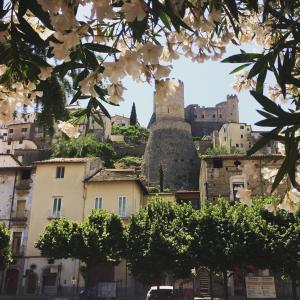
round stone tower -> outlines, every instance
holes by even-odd
[[[150,134],[145,151],[144,158],[143,173],[151,186],[159,185],[160,173],[160,165],[162,166],[164,177],[164,187],[173,190],[198,190],[199,182],[199,160],[194,145],[191,134],[191,127],[184,119],[184,87],[182,82],[174,79],[169,79],[156,82],[156,91],[154,97],[154,113],[153,120],[150,126]]]

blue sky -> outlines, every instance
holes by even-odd
[[[169,77],[180,79],[184,82],[185,106],[189,104],[197,104],[201,106],[213,106],[217,103],[225,100],[227,94],[237,94],[239,99],[240,117],[240,121],[251,124],[252,125],[260,119],[259,115],[256,111],[259,107],[258,103],[253,99],[248,91],[244,91],[237,93],[233,90],[232,86],[235,80],[234,75],[228,75],[235,68],[235,64],[228,64],[212,61],[208,61],[201,64],[193,62],[189,59],[183,57],[178,60],[173,62],[173,69]],[[121,103],[119,107],[107,107],[112,115],[117,114],[129,116],[133,101],[135,102],[139,121],[141,125],[146,126],[151,116],[153,109],[153,98],[154,86],[147,83],[136,83],[126,77],[124,84],[127,89],[124,94],[125,101]],[[225,53],[224,58],[233,54],[239,53],[239,47],[230,47],[229,51]]]

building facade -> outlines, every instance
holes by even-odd
[[[245,155],[230,155],[208,156],[201,156],[199,184],[200,188],[200,194],[201,206],[205,205],[205,201],[214,202],[220,197],[226,198],[232,201],[238,201],[237,192],[237,188],[243,188],[251,190],[253,197],[258,196],[270,195],[272,183],[264,179],[263,172],[264,167],[274,170],[279,168],[283,162],[284,156],[277,154],[272,154],[270,155],[254,155],[249,157]],[[277,188],[276,192],[281,198],[286,193],[287,187],[285,181]],[[248,174],[247,170],[251,170],[251,175]]]
[[[64,216],[69,219],[80,222],[94,209],[104,209],[108,211],[117,213],[125,222],[129,222],[131,214],[137,212],[143,205],[143,196],[147,191],[141,182],[135,175],[133,170],[102,169],[100,159],[90,158],[79,159],[55,159],[43,161],[36,163],[36,183],[33,193],[28,245],[26,251],[26,257],[24,269],[24,274],[30,274],[36,278],[35,294],[53,295],[71,295],[78,292],[79,288],[84,286],[84,281],[80,274],[80,262],[76,259],[50,260],[40,256],[39,250],[34,247],[34,243],[38,240],[46,225],[52,220]],[[92,276],[94,282],[105,281],[116,281],[120,290],[134,290],[133,286],[137,284],[130,275],[124,261],[116,267],[105,265],[96,266]]]
[[[23,294],[25,288],[30,293],[30,285],[24,286],[24,276],[25,250],[27,245],[30,213],[32,200],[32,191],[35,178],[35,168],[28,166],[23,166],[10,155],[1,154],[0,159],[0,222],[3,222],[7,226],[10,231],[10,239],[12,250],[12,254],[13,258],[12,262],[2,274],[1,286],[0,287],[2,293],[10,295]]]
[[[233,122],[239,123],[239,107],[238,105],[239,101],[236,95],[227,95],[226,101],[221,102],[217,104],[213,107],[206,107],[193,104],[187,106],[184,111],[185,113],[185,120],[191,124],[191,130],[192,136],[203,137],[201,136],[211,135],[214,130],[220,130],[220,129],[224,123]]]

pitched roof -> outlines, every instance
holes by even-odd
[[[55,158],[41,161],[37,161],[33,163],[35,164],[44,164],[61,163],[85,163],[94,159],[96,158],[94,157],[86,157],[82,158]]]
[[[148,193],[146,188],[142,182],[138,177],[136,174],[134,169],[101,169],[93,175],[85,179],[86,182],[109,182],[130,181],[136,181],[139,185],[145,194]]]

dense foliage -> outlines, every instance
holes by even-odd
[[[81,135],[78,139],[73,138],[69,138],[65,136],[61,136],[54,145],[53,151],[52,153],[52,157],[99,157],[103,160],[105,167],[112,167],[116,154],[111,144],[107,143],[100,142],[95,136],[91,134]]]
[[[9,241],[10,241],[10,235],[9,231],[5,225],[0,223],[0,271],[5,269],[7,267],[11,260],[11,253]]]
[[[139,157],[131,156],[126,156],[116,161],[114,164],[116,168],[134,168],[141,167],[142,161],[143,163],[143,158]]]
[[[127,257],[128,265],[133,275],[137,277],[142,282],[150,284],[162,284],[167,277],[171,278],[178,277],[183,278],[189,276],[193,267],[193,262],[189,253],[189,248],[191,240],[190,219],[192,215],[192,208],[189,206],[183,206],[171,201],[167,201],[157,198],[150,202],[147,206],[136,214],[132,216],[132,220],[128,230],[128,244]]]
[[[205,154],[206,155],[219,155],[236,154],[244,154],[246,153],[242,150],[237,148],[230,150],[225,146],[219,146],[215,147],[206,149]]]
[[[145,128],[138,125],[132,126],[134,125],[130,125],[126,126],[113,126],[112,129],[112,134],[116,135],[119,134],[124,135],[124,138],[126,142],[135,143],[139,143],[147,141],[149,135],[149,131]]]
[[[95,264],[106,263],[116,264],[120,262],[122,255],[124,258],[124,252],[126,248],[125,228],[121,219],[115,214],[100,210],[94,210],[80,224],[64,218],[57,219],[48,224],[34,247],[39,249],[42,255],[46,257],[55,259],[68,258],[75,258],[79,259],[86,264],[87,270],[87,279],[89,271]]]

